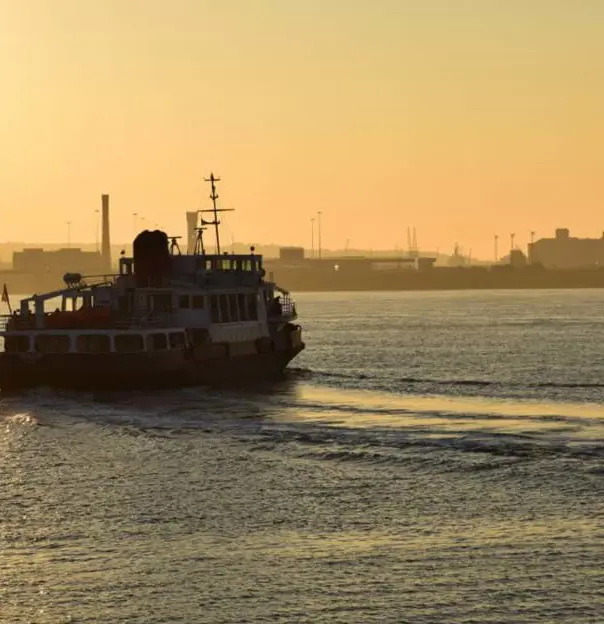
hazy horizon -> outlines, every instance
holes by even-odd
[[[13,252],[29,249],[42,248],[47,251],[54,251],[68,248],[79,249],[86,252],[95,252],[101,253],[100,248],[95,242],[85,242],[79,241],[50,243],[41,241],[9,241],[0,243],[0,263],[11,263]],[[407,248],[376,249],[356,248],[328,248],[322,247],[321,252],[324,257],[335,255],[350,255],[385,256],[394,255],[403,257],[408,256],[409,252]],[[259,243],[247,241],[222,241],[223,250],[230,250],[234,247],[236,253],[246,253],[250,247],[254,246],[257,253],[270,257],[278,257],[280,248],[285,247],[277,242],[265,242]],[[114,262],[121,249],[125,249],[127,254],[131,254],[131,247],[130,242],[112,241],[111,246],[113,260]],[[447,258],[453,255],[453,251],[428,250],[419,250],[423,256],[434,254],[442,258]],[[318,257],[318,249],[304,248],[306,258]],[[207,253],[215,253],[214,243],[208,240]],[[181,252],[185,253],[185,243],[184,238],[179,241]],[[485,260],[472,255],[472,259],[480,262]],[[465,250],[459,250],[466,255]]]
[[[203,177],[213,171],[222,177],[220,205],[237,211],[224,217],[224,237],[310,247],[311,217],[322,210],[322,245],[326,248],[394,249],[407,247],[407,226],[416,227],[419,247],[449,253],[456,242],[479,258],[492,258],[494,233],[499,234],[499,251],[504,255],[511,231],[524,249],[530,232],[552,237],[555,227],[569,227],[576,236],[600,237],[603,226],[600,216],[604,185],[602,173],[604,34],[604,3],[587,0],[578,4],[559,0],[510,1],[382,0],[378,2],[310,0],[303,5],[269,0],[224,2],[140,0],[0,0],[0,80],[2,85],[0,171],[3,206],[0,216],[1,240],[64,242],[71,221],[71,240],[94,242],[101,193],[111,194],[112,240],[132,240],[135,212],[150,226],[184,234],[184,211],[209,206]]]

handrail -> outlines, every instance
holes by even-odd
[[[280,305],[278,310],[273,302],[269,304],[268,317],[273,320],[286,318],[289,319],[293,319],[297,318],[297,313],[295,303],[289,294],[282,294],[280,297]]]
[[[284,316],[290,316],[295,314],[295,305],[293,301],[289,296],[284,296],[286,297],[282,297],[281,306],[281,314]]]
[[[31,315],[24,317],[13,315],[0,315],[0,331],[6,331],[9,321],[14,320],[14,326],[10,329],[15,331],[50,330],[56,331],[61,330],[66,331],[96,329],[102,330],[121,329],[143,329],[149,327],[159,327],[169,325],[169,319],[166,317],[146,315],[147,316],[131,316],[99,318],[90,317],[92,318],[73,317],[73,323],[59,326],[48,325],[45,321],[41,327],[36,326],[36,318],[34,314]],[[43,318],[45,320],[53,317],[53,313],[46,313]],[[102,322],[102,326],[96,324],[100,321]]]

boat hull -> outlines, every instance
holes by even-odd
[[[217,357],[198,357],[194,352],[188,351],[159,353],[107,354],[43,354],[25,358],[20,354],[0,353],[0,390],[3,394],[17,392],[38,387],[47,387],[70,390],[87,391],[155,389],[244,382],[276,379],[282,376],[288,364],[304,347],[304,343],[281,350]]]

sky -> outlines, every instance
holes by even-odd
[[[311,246],[311,221],[320,210],[323,247],[406,248],[408,226],[416,229],[419,248],[449,252],[456,243],[476,257],[492,258],[494,235],[499,234],[501,252],[513,231],[521,247],[535,230],[537,239],[565,226],[578,236],[602,236],[604,219],[604,1],[600,0],[37,0],[0,0],[0,238],[4,240],[62,242],[95,240],[101,193],[111,194],[112,242],[130,241],[137,227],[160,227],[172,235],[185,234],[185,211],[209,207],[209,189],[203,180],[211,171],[220,176],[219,204],[236,212],[224,214],[223,236],[230,240]]]

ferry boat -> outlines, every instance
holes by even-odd
[[[276,378],[304,347],[295,304],[288,292],[266,278],[262,257],[251,248],[249,254],[221,253],[215,183],[218,179],[211,175],[211,181],[214,220],[201,222],[196,229],[195,249],[190,253],[181,253],[177,238],[158,230],[140,232],[134,241],[132,257],[120,257],[118,274],[99,280],[74,273],[64,275],[65,288],[20,300],[19,309],[2,318],[4,349],[0,354],[0,392],[14,391],[39,386],[81,390],[156,388],[211,384],[222,382]],[[216,233],[216,253],[207,254],[204,246],[203,231],[212,224]]]

